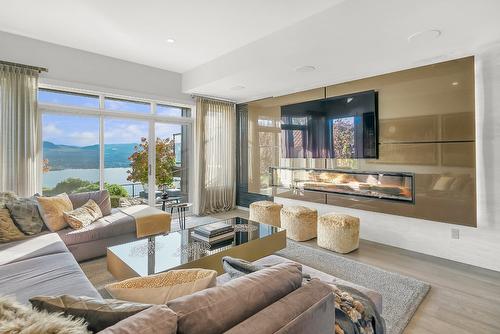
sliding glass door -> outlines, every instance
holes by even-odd
[[[187,125],[158,122],[155,125],[156,151],[155,168],[156,172],[155,183],[155,188],[160,195],[163,195],[163,200],[167,197],[172,198],[176,198],[177,201],[184,202],[188,202],[189,178],[188,159],[189,153],[188,149],[189,145],[189,126]],[[157,205],[162,205],[161,197],[157,200]]]
[[[149,172],[148,151],[149,123],[146,121],[115,118],[104,118],[104,125],[103,133],[104,141],[104,186],[108,188],[112,186],[116,196],[120,194],[120,192],[128,197],[137,197],[142,198],[146,202],[148,198],[148,182]]]

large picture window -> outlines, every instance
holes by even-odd
[[[39,88],[39,108],[41,112],[43,152],[43,161],[42,190],[44,195],[55,195],[63,192],[72,193],[104,189],[108,189],[113,197],[133,197],[138,198],[152,205],[161,206],[163,193],[178,197],[185,201],[189,200],[189,156],[191,152],[191,112],[189,106],[168,104],[155,101],[135,101],[131,98],[108,96],[104,94],[83,93],[43,88]]]

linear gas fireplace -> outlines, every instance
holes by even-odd
[[[302,168],[270,167],[271,181],[271,185],[274,187],[291,189],[295,191],[307,191],[338,194],[382,199],[414,203],[415,199],[414,193],[414,173],[380,172],[367,172],[348,170],[318,169],[312,168]]]

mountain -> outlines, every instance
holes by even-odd
[[[99,145],[83,146],[84,147],[65,145],[61,145],[46,141],[43,141],[43,157],[49,161],[50,170],[75,169],[99,169]],[[128,167],[131,165],[127,158],[134,152],[135,142],[128,144],[107,144],[104,146],[105,168],[113,168]]]

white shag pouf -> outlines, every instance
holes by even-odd
[[[250,209],[249,220],[255,221],[264,224],[276,226],[281,228],[280,217],[280,211],[283,206],[282,204],[278,204],[270,201],[258,201],[250,204]]]
[[[317,221],[318,215],[317,210],[308,208],[303,206],[291,206],[289,207],[284,207],[281,211],[281,227],[286,229],[287,238],[297,241],[304,241],[312,239],[317,236]]]
[[[340,253],[348,253],[358,248],[359,246],[359,238],[360,222],[359,218],[343,214],[330,213],[319,217],[317,231],[317,243],[320,247]]]

